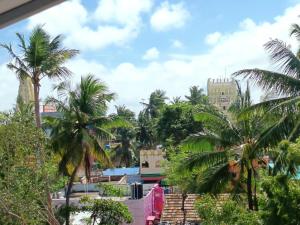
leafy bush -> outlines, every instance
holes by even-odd
[[[203,220],[203,225],[217,225],[215,224],[222,225],[258,225],[262,224],[262,223],[257,212],[247,210],[245,205],[233,200],[229,199],[223,202],[219,199],[211,195],[202,195],[201,199],[196,202],[196,209],[201,220]]]
[[[260,201],[261,209],[261,216],[263,220],[265,225],[282,225],[280,224],[289,225],[300,225],[300,185],[299,181],[291,179],[284,175],[279,175],[275,177],[267,177],[262,183],[262,188],[265,193],[265,197]]]
[[[84,206],[78,211],[86,211],[91,213],[91,216],[86,221],[88,225],[92,224],[103,225],[119,225],[125,223],[131,223],[133,220],[132,216],[129,211],[127,206],[120,202],[114,201],[110,199],[100,199],[92,200],[88,198],[82,198],[80,202],[84,204]]]

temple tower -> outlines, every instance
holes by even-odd
[[[230,106],[237,98],[238,91],[236,81],[232,79],[211,79],[209,78],[207,82],[207,92],[209,100],[210,103],[214,105],[222,111],[227,111]]]
[[[20,79],[19,80],[19,87],[17,101],[22,101],[22,103],[26,104],[33,103],[34,101],[34,97],[33,86],[31,80],[31,78],[27,77],[28,78]]]

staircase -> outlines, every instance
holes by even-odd
[[[180,194],[166,194],[165,197],[165,204],[161,219],[161,222],[168,222],[173,225],[180,224],[181,224],[183,220],[182,201],[182,195]],[[199,195],[193,194],[188,194],[186,199],[185,200],[184,209],[185,207],[186,217],[186,222],[200,222],[200,220],[194,207],[195,202]]]

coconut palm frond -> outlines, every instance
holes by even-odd
[[[288,135],[292,128],[293,124],[293,123],[288,115],[284,115],[280,120],[275,122],[264,130],[257,139],[256,146],[259,148],[269,147],[277,145],[281,140],[287,138]]]
[[[298,57],[291,51],[290,47],[285,44],[284,42],[277,39],[275,39],[268,42],[264,45],[266,50],[270,53],[270,58],[271,56],[272,61],[278,65],[280,70],[284,74],[290,77],[296,78],[300,79],[300,62]]]
[[[299,42],[300,40],[300,26],[297,24],[293,24],[291,25],[290,36],[295,36]]]
[[[267,90],[274,90],[277,94],[282,95],[291,95],[295,96],[299,94],[300,92],[300,80],[296,79],[296,78],[279,73],[265,70],[257,69],[244,69],[246,70],[241,70],[234,73],[233,76],[237,77],[238,76],[242,76],[245,78],[249,78],[253,83],[258,85],[264,89]]]
[[[196,180],[199,185],[198,190],[201,193],[209,192],[215,194],[220,193],[227,186],[229,181],[232,179],[232,175],[229,171],[228,169],[229,167],[228,162],[224,162],[224,163],[214,166],[210,167],[199,175]]]
[[[210,151],[208,152],[204,152],[194,153],[190,154],[187,158],[183,160],[182,164],[182,168],[187,168],[185,169],[191,170],[196,168],[205,167],[209,167],[217,165],[221,163],[223,163],[228,162],[229,158],[229,152],[227,151]]]

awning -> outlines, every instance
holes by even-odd
[[[62,2],[66,0],[0,0],[0,29],[33,15],[44,10],[49,8]]]

